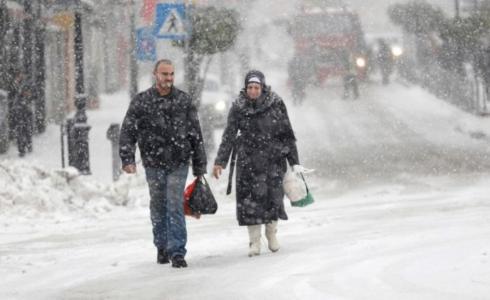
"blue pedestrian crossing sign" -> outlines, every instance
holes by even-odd
[[[140,28],[136,30],[136,56],[138,60],[145,61],[155,61],[157,57],[156,56],[156,41],[151,28],[148,28]]]
[[[186,38],[187,34],[187,30],[185,8],[185,4],[169,3],[160,3],[162,4],[157,4],[155,18],[154,34],[157,38],[161,39],[182,40]]]

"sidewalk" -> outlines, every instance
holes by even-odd
[[[121,123],[124,117],[125,112],[129,104],[129,96],[127,91],[123,90],[111,95],[104,94],[100,95],[100,109],[87,111],[87,123],[92,127],[89,133],[90,161],[90,166],[93,177],[101,182],[108,183],[112,182],[112,169],[111,146],[110,142],[106,137],[106,132],[111,123]],[[43,166],[49,169],[61,169],[61,147],[60,126],[55,124],[49,124],[45,133],[34,137],[33,152],[22,158],[18,158],[17,149],[15,143],[11,143],[9,150],[6,154],[0,156],[0,160],[23,160],[38,166]],[[67,151],[65,146],[65,166],[68,166]]]

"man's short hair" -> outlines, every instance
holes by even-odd
[[[172,61],[168,59],[161,59],[157,61],[154,67],[154,72],[156,72],[158,68],[159,65],[162,64],[169,65],[173,65]]]

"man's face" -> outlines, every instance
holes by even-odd
[[[172,87],[173,86],[174,78],[174,69],[173,65],[164,64],[160,64],[154,73],[155,78],[156,82],[156,85],[163,89],[168,89]]]
[[[249,98],[252,99],[257,99],[261,95],[262,91],[261,85],[257,83],[251,83],[247,85],[247,87],[246,92]]]

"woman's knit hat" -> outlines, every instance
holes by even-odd
[[[246,74],[244,84],[245,82],[245,89],[249,83],[257,83],[261,85],[263,89],[264,89],[266,85],[265,78],[264,74],[260,71],[256,70],[251,70]]]

